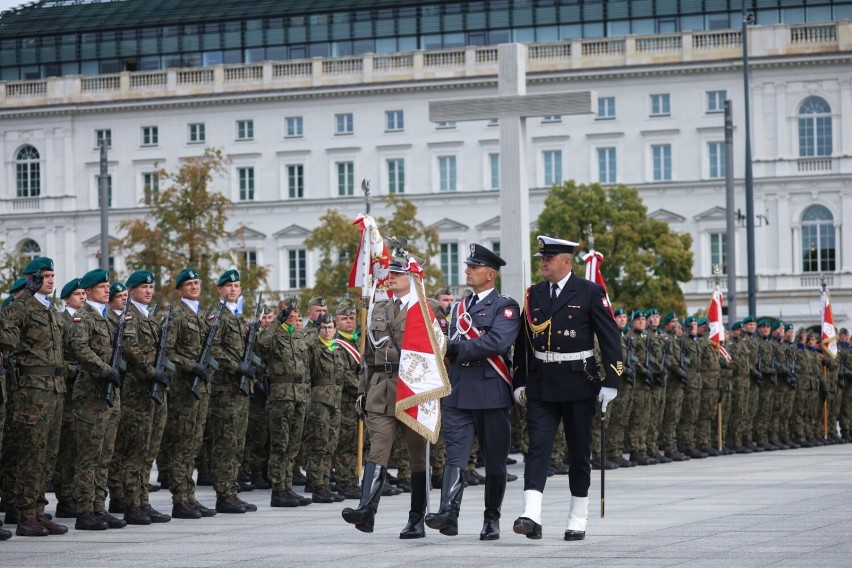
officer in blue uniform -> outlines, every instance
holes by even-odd
[[[560,420],[563,424],[568,450],[571,501],[565,540],[580,540],[584,538],[588,511],[588,490],[590,485],[592,429],[596,397],[602,404],[602,412],[616,395],[623,369],[620,335],[603,288],[594,282],[578,277],[571,272],[575,243],[545,236],[538,236],[539,250],[535,256],[541,257],[541,273],[545,280],[527,289],[524,305],[523,326],[516,343],[514,357],[516,367],[513,379],[516,401],[526,402],[529,449],[525,465],[524,512],[514,523],[513,531],[535,540],[541,538],[541,502],[554,440]],[[601,360],[600,365],[594,355],[596,338],[600,348]]]
[[[474,293],[452,306],[447,354],[452,363],[450,368],[451,394],[442,400],[442,437],[445,443],[446,455],[439,512],[426,516],[426,525],[446,535],[458,535],[457,520],[464,486],[462,473],[468,462],[475,436],[483,453],[486,471],[484,524],[480,536],[481,541],[499,539],[499,517],[506,486],[506,462],[511,444],[510,410],[513,404],[509,352],[516,339],[521,326],[519,305],[513,298],[499,294],[494,287],[500,268],[507,263],[483,245],[473,244],[466,262],[466,283]]]

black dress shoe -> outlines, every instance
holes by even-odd
[[[31,518],[23,519],[21,523],[17,523],[16,531],[16,535],[21,536],[35,537],[36,536],[49,536],[49,531],[34,517],[29,517]]]
[[[537,540],[542,538],[542,525],[533,521],[534,520],[524,517],[519,517],[514,521],[513,530],[515,533],[524,535],[530,539]]]
[[[152,523],[165,523],[170,522],[172,518],[170,515],[162,513],[154,509],[150,504],[145,504],[142,508],[147,515],[151,518]]]
[[[106,520],[100,518],[99,516],[92,512],[86,512],[80,514],[77,518],[75,525],[75,530],[107,530],[109,526]]]
[[[569,541],[583,540],[585,536],[585,531],[570,530],[566,530],[564,534],[564,540]]]
[[[151,518],[140,506],[128,506],[125,511],[124,516],[124,520],[131,525],[149,525],[153,522]]]
[[[201,516],[209,518],[217,515],[216,511],[212,509],[208,508],[197,501],[190,501],[191,506],[201,513]]]
[[[237,496],[237,501],[241,504],[246,511],[247,512],[255,512],[257,511],[257,507],[255,504],[246,502],[238,497]]]
[[[125,520],[117,518],[105,511],[102,511],[94,513],[99,518],[105,521],[110,529],[118,529],[126,527],[128,523]]]
[[[236,496],[230,496],[217,498],[215,509],[217,513],[232,514],[244,514],[246,511],[244,507],[236,500]]]
[[[508,473],[506,475],[506,481],[509,482],[517,481],[518,480],[518,476],[514,474]]]
[[[57,503],[55,515],[58,518],[77,518],[76,505],[74,502],[68,501]]]
[[[42,514],[43,515],[37,515],[36,519],[44,528],[48,530],[49,535],[61,535],[66,534],[68,530],[67,526],[63,525],[53,522],[53,520]]]
[[[173,504],[172,517],[180,519],[198,519],[202,518],[201,512],[194,508],[190,502],[178,502]]]
[[[126,502],[122,499],[117,498],[113,499],[111,498],[109,503],[108,512],[111,513],[121,514],[125,512],[126,508]]]

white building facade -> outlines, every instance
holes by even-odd
[[[440,263],[450,285],[464,285],[463,261],[470,242],[499,246],[501,223],[513,221],[499,218],[499,150],[497,120],[436,125],[428,121],[429,101],[494,95],[496,91],[496,47],[469,47],[460,49],[141,72],[0,83],[0,241],[23,252],[54,257],[61,282],[97,266],[100,238],[97,184],[100,138],[108,141],[112,237],[120,220],[145,216],[148,192],[156,189],[155,168],[176,169],[183,158],[201,155],[206,147],[221,147],[230,157],[229,173],[212,184],[234,202],[230,224],[249,228],[237,246],[251,261],[272,266],[269,288],[283,292],[311,285],[320,259],[303,241],[329,207],[353,217],[362,210],[361,179],[371,179],[374,215],[389,215],[378,197],[396,192],[416,203],[421,221],[440,230]],[[528,119],[527,164],[532,220],[540,213],[549,187],[564,180],[637,186],[651,216],[694,236],[693,280],[682,285],[690,311],[706,307],[712,287],[712,265],[726,262],[723,101],[730,98],[734,109],[736,204],[741,220],[736,237],[739,316],[745,314],[746,298],[742,37],[738,29],[531,44],[528,53],[528,94],[591,89],[598,94],[598,115]],[[806,325],[818,322],[820,275],[828,280],[838,325],[848,324],[852,294],[852,255],[843,247],[852,214],[852,24],[846,21],[818,25],[754,27],[750,29],[752,142],[756,222],[755,238],[758,313]],[[120,278],[130,270],[116,253],[114,267]]]

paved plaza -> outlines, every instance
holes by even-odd
[[[737,455],[607,472],[605,519],[599,518],[600,472],[593,472],[587,540],[571,543],[563,541],[569,497],[567,476],[550,477],[545,493],[543,518],[544,538],[534,542],[512,532],[512,522],[522,511],[523,463],[509,467],[522,478],[508,485],[500,541],[480,542],[478,536],[482,520],[483,486],[466,488],[462,505],[459,537],[446,537],[428,529],[426,539],[400,541],[397,534],[407,520],[408,494],[381,499],[374,534],[362,534],[341,519],[340,510],[355,503],[314,504],[296,509],[270,509],[270,490],[242,493],[241,497],[260,506],[258,512],[241,515],[222,515],[202,520],[177,520],[164,524],[98,532],[69,531],[68,535],[37,538],[19,537],[0,543],[0,565],[90,568],[104,567],[337,566],[347,568],[475,566],[535,567],[606,566],[763,567],[852,567],[852,444],[747,455]],[[171,511],[168,491],[151,494],[154,507],[166,513]],[[199,488],[199,500],[210,507],[216,502],[211,487]],[[440,491],[431,491],[431,506],[436,509]]]

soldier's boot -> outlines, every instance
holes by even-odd
[[[264,479],[262,473],[252,474],[251,482],[253,486],[257,489],[263,490],[272,488],[269,482]]]
[[[217,513],[230,514],[243,514],[247,511],[237,500],[235,495],[230,495],[228,496],[223,496],[217,497],[215,509]]]
[[[199,471],[197,476],[196,483],[197,486],[213,486],[213,480],[212,476],[209,472],[205,472]]]
[[[4,529],[0,529],[0,541],[7,540],[11,538],[12,534],[12,532],[8,530]]]
[[[108,513],[115,513],[120,514],[125,512],[126,508],[126,503],[123,499],[117,498],[111,498],[108,509]]]
[[[57,505],[55,515],[58,518],[77,518],[76,505],[73,501],[64,501],[62,502],[58,502]]]
[[[411,476],[411,506],[407,523],[399,535],[399,539],[412,539],[425,537],[424,520],[427,499],[426,486],[426,472],[413,472]]]
[[[257,507],[254,503],[249,503],[236,496],[236,499],[239,504],[244,508],[246,512],[255,512],[257,511]]]
[[[442,534],[455,537],[458,533],[458,518],[464,487],[464,479],[462,469],[454,466],[445,465],[441,494],[440,507],[437,513],[426,515],[425,520],[426,525],[433,529],[438,530]]]
[[[374,519],[382,493],[382,489],[384,485],[387,472],[386,468],[372,461],[368,461],[364,468],[361,500],[357,509],[343,508],[342,515],[343,519],[350,524],[354,524],[357,529],[363,532],[372,533],[374,528]]]
[[[696,448],[692,448],[688,451],[687,455],[688,455],[693,459],[701,459],[706,458],[709,456],[708,455]]]
[[[530,489],[523,492],[524,510],[521,516],[514,521],[513,530],[515,533],[524,535],[529,539],[538,540],[542,538],[541,511],[541,506],[543,494],[539,491]]]
[[[288,491],[279,491],[273,490],[271,496],[270,507],[297,507],[301,505],[301,500],[299,496],[292,492],[292,490]]]
[[[313,503],[334,503],[335,501],[334,497],[331,492],[328,485],[318,485],[314,487],[311,499]]]
[[[12,508],[6,512],[5,517],[5,524],[13,524],[17,525],[19,522],[18,512],[16,508]]]
[[[398,487],[387,482],[385,482],[382,489],[382,496],[395,496],[403,493],[403,490]]]
[[[152,521],[151,517],[146,513],[142,507],[133,505],[130,505],[126,507],[124,514],[124,520],[130,525],[150,525]]]
[[[100,518],[99,516],[92,512],[86,512],[79,515],[75,523],[75,530],[107,530],[109,526],[106,520]]]
[[[485,506],[483,527],[480,533],[480,540],[496,540],[500,538],[500,531],[499,520],[501,516],[501,509],[502,503],[505,493],[507,479],[505,475],[486,475],[485,490]]]
[[[24,519],[21,519],[21,522],[17,523],[16,534],[18,536],[49,536],[49,531],[37,519],[35,516]]]
[[[201,512],[194,508],[188,500],[184,502],[176,502],[173,504],[172,517],[180,519],[198,519],[202,518]]]
[[[645,452],[632,452],[630,456],[630,461],[636,462],[640,466],[644,466],[651,465],[657,463],[656,461],[648,457]]]
[[[211,517],[216,516],[217,512],[215,510],[208,508],[200,503],[196,500],[191,500],[190,504],[194,509],[201,513],[202,517]]]
[[[239,488],[239,492],[247,492],[252,491],[256,488],[251,479],[251,477],[247,471],[241,470],[238,474],[237,480]]]
[[[404,478],[398,478],[396,484],[397,488],[401,490],[406,493],[410,493],[412,490],[412,480]]]
[[[568,520],[568,527],[564,534],[564,541],[584,540],[588,514],[589,497],[576,497],[572,495],[569,511]]]
[[[59,524],[54,522],[45,515],[43,514],[37,514],[36,519],[44,528],[48,530],[49,535],[60,535],[68,533],[68,528],[64,525]]]
[[[118,519],[106,511],[100,511],[94,513],[99,519],[104,520],[107,524],[109,529],[118,529],[126,527],[128,523],[122,519]]]
[[[150,504],[145,504],[142,508],[147,515],[151,518],[152,523],[163,523],[170,522],[172,518],[170,515],[162,513],[154,509]]]
[[[665,456],[671,460],[677,462],[685,461],[686,460],[685,456],[681,452],[677,450],[665,452]]]
[[[361,488],[354,485],[349,485],[341,488],[338,494],[342,496],[346,499],[360,499],[362,494]]]

